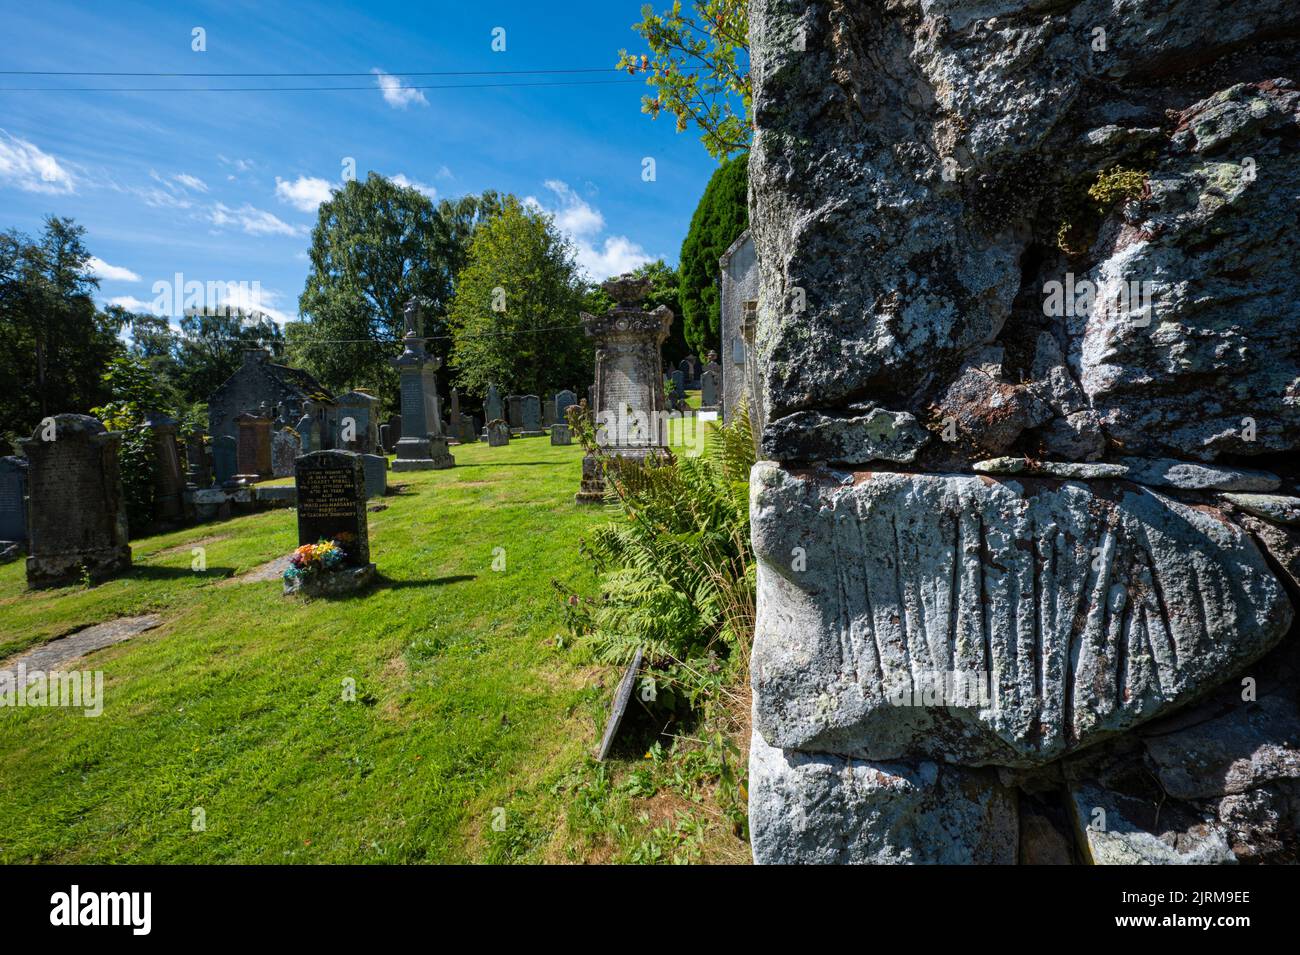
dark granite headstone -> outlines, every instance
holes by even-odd
[[[459,440],[462,444],[474,443],[478,441],[478,424],[473,415],[467,414],[462,414],[460,418],[460,425],[461,429],[458,436]]]
[[[401,415],[394,414],[389,417],[387,424],[388,430],[388,437],[384,445],[385,452],[391,454],[395,452],[397,443],[400,439],[402,434],[402,426]]]
[[[508,416],[508,423],[512,431],[518,431],[523,429],[523,397],[518,395],[512,395],[507,397]]]
[[[347,552],[350,565],[363,566],[370,564],[366,502],[366,487],[363,457],[357,453],[342,451],[321,451],[299,457],[296,462],[295,481],[297,496],[298,536],[299,545],[316,543],[321,540],[338,540]]]
[[[540,411],[540,401],[537,395],[525,395],[520,398],[520,409],[521,431],[523,436],[538,436],[544,433],[541,426]]]
[[[568,407],[577,403],[577,398],[574,392],[566,389],[556,393],[555,398],[555,420],[558,424],[566,422],[566,412]]]
[[[60,414],[46,427],[39,424],[32,438],[21,441],[28,463],[28,557],[26,570],[29,586],[40,587],[72,583],[87,576],[93,580],[105,578],[131,566],[127,517],[117,458],[122,434],[107,431],[99,421],[86,415]]]
[[[0,457],[0,541],[25,541],[27,537],[27,507],[26,498],[28,463],[24,458],[13,456]]]

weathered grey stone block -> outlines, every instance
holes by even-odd
[[[882,472],[795,474],[761,461],[751,476],[751,523],[758,568],[759,612],[752,662],[757,729],[774,745],[887,759],[919,755],[970,764],[1033,765],[1144,722],[1196,697],[1269,650],[1287,631],[1294,616],[1284,590],[1247,534],[1215,513],[1193,508],[1133,484]],[[894,705],[953,673],[989,680],[988,700],[922,700],[926,705]]]
[[[749,771],[749,817],[754,858],[757,863],[960,864],[1013,864],[1017,858],[1018,820],[1015,794],[999,784],[995,771],[966,769],[928,761],[913,763],[879,763],[827,755],[785,751],[769,746],[756,731],[751,740]]]

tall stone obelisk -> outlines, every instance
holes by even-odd
[[[435,373],[442,363],[440,359],[427,353],[423,336],[422,317],[417,300],[412,299],[404,309],[405,329],[402,354],[390,362],[400,373],[400,391],[402,434],[396,445],[396,458],[392,466],[393,471],[440,469],[452,468],[456,462],[447,449],[447,439],[443,433]]]

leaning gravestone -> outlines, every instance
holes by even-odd
[[[354,590],[370,582],[375,577],[375,566],[370,560],[366,500],[365,468],[362,455],[345,451],[321,451],[299,457],[296,463],[295,483],[297,496],[298,546],[326,541],[338,542],[346,554],[345,566],[336,570],[323,571],[285,582],[285,593],[301,591],[312,595],[337,593]]]
[[[366,497],[381,497],[387,493],[387,475],[389,464],[387,457],[382,455],[367,454],[362,455],[364,468]]]
[[[15,456],[0,457],[0,542],[21,542],[27,540],[27,505],[26,501],[28,464],[26,459]]]
[[[282,429],[272,433],[272,473],[275,478],[293,476],[295,472],[295,461],[301,452],[301,439],[294,431],[287,429]]]
[[[62,414],[38,427],[32,438],[20,442],[29,463],[29,555],[26,566],[28,585],[34,588],[72,583],[86,577],[95,580],[106,578],[131,566],[131,558],[125,502],[119,473],[118,452],[122,434],[107,431],[99,421],[86,415]]]
[[[540,418],[540,401],[537,395],[526,395],[521,397],[521,436],[528,437],[544,435]]]
[[[511,438],[510,428],[506,422],[498,419],[487,424],[487,433],[488,445],[491,447],[496,447],[508,445]]]
[[[632,695],[643,657],[643,648],[638,648],[632,661],[625,671],[615,694],[596,759],[603,762],[608,756]]]

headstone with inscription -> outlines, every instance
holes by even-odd
[[[437,389],[436,372],[442,360],[427,353],[423,336],[422,316],[417,302],[413,298],[405,310],[406,333],[403,340],[403,353],[391,362],[400,374],[402,435],[396,446],[396,459],[391,467],[396,471],[452,468],[456,462],[447,448],[447,438],[443,431]]]
[[[511,433],[508,424],[500,419],[496,419],[487,425],[487,438],[489,447],[496,447],[508,445],[511,439]]]
[[[237,457],[237,476],[250,483],[272,477],[271,430],[271,418],[245,412],[235,418],[238,430]]]
[[[559,445],[566,446],[572,444],[572,435],[570,427],[566,424],[560,424],[558,423],[551,426],[550,431],[550,443],[553,445]]]
[[[26,500],[28,463],[24,458],[13,456],[0,457],[0,542],[19,542],[27,540],[27,504]]]
[[[299,546],[324,541],[336,541],[346,554],[345,567],[319,573],[294,581],[285,580],[286,593],[301,589],[311,593],[354,589],[373,578],[375,570],[370,558],[366,502],[365,467],[362,454],[338,450],[314,452],[297,458],[295,477]]]
[[[521,435],[526,437],[541,436],[545,434],[542,428],[540,416],[541,411],[540,400],[537,395],[526,395],[521,397],[520,405]]]
[[[510,395],[506,400],[508,412],[508,423],[512,431],[517,433],[523,430],[523,396],[517,395]]]
[[[709,360],[701,374],[701,411],[719,411],[720,388],[722,380],[722,369],[716,361],[716,353],[710,351]]]
[[[104,579],[131,566],[127,516],[118,463],[121,433],[107,431],[99,421],[86,415],[61,414],[39,426],[32,437],[21,442],[28,464],[28,539],[27,579],[30,587],[58,586],[87,578],[94,580]]]

